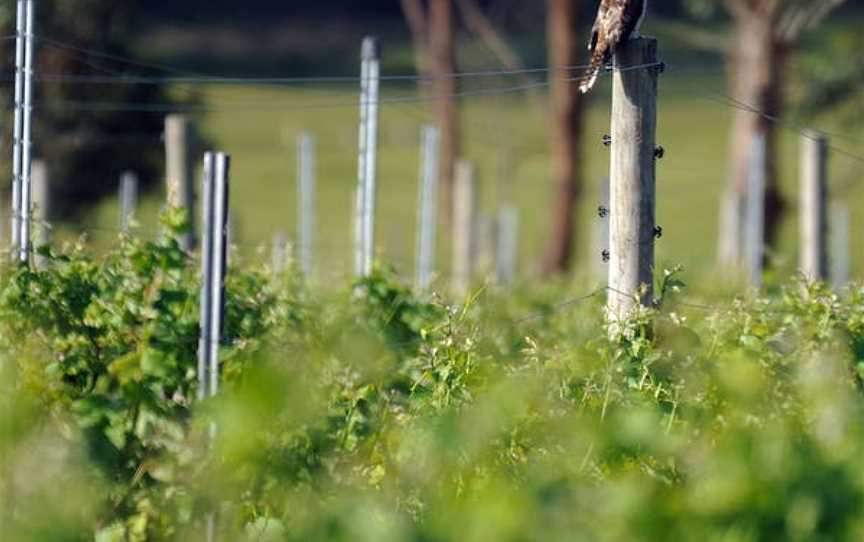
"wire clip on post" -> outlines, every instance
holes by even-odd
[[[612,143],[612,139],[610,135],[606,134],[601,139],[603,146],[608,147],[610,147]]]
[[[664,158],[665,156],[665,150],[663,146],[662,146],[657,145],[655,149],[654,155],[655,159],[660,160]]]

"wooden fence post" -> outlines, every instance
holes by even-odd
[[[764,161],[766,154],[766,138],[764,133],[758,133],[752,142],[753,148],[751,155],[750,172],[748,179],[748,186],[746,208],[746,229],[745,233],[746,259],[747,268],[750,285],[756,288],[761,288],[763,284],[763,275],[765,255],[765,198],[766,190]]]
[[[799,211],[800,233],[800,271],[808,281],[823,281],[827,279],[829,271],[828,267],[827,166],[828,145],[826,138],[818,134],[806,132],[801,135],[801,158]]]
[[[844,203],[837,202],[831,206],[831,223],[830,227],[831,247],[830,253],[831,267],[831,278],[834,288],[838,290],[846,286],[850,280],[850,216],[849,207]]]
[[[185,209],[191,230],[179,239],[181,247],[187,251],[193,250],[196,245],[194,222],[195,213],[194,204],[193,173],[193,162],[192,158],[193,150],[194,127],[190,119],[184,115],[168,115],[165,119],[166,188],[167,192],[167,203],[169,207]]]
[[[473,269],[473,263],[476,245],[476,213],[477,205],[476,182],[473,165],[469,162],[461,161],[457,163],[453,200],[454,218],[453,224],[452,289],[455,296],[464,297],[469,290]]]
[[[631,39],[621,47],[615,57],[615,69],[613,77],[610,190],[610,253],[609,286],[607,309],[609,321],[613,324],[628,317],[638,302],[648,307],[653,302],[653,279],[655,228],[655,168],[656,106],[659,68],[657,40],[650,38]],[[614,324],[610,333],[617,333]]]

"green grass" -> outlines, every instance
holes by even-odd
[[[310,130],[318,140],[318,235],[315,249],[319,278],[347,274],[351,268],[353,192],[356,183],[357,89],[350,84],[336,87],[206,87],[201,90],[204,103],[222,110],[200,117],[200,128],[213,145],[232,154],[232,212],[239,252],[246,258],[266,257],[256,246],[268,246],[275,231],[282,230],[294,237],[296,216],[294,140],[301,131]],[[687,40],[678,28],[660,27],[667,36],[669,68],[661,78],[658,141],[666,150],[666,156],[658,165],[658,221],[665,233],[658,245],[658,265],[683,264],[691,277],[712,277],[717,233],[718,198],[725,183],[729,125],[733,110],[715,100],[726,89],[722,66],[715,52],[683,54]],[[548,236],[554,189],[550,175],[548,120],[526,95],[510,94],[463,98],[464,156],[477,165],[485,215],[494,213],[499,201],[512,200],[521,211],[520,265],[523,276],[532,276]],[[425,103],[386,103],[381,110],[379,165],[378,246],[381,256],[409,276],[413,268],[420,126],[430,118]],[[597,226],[598,185],[608,173],[608,152],[599,141],[609,130],[608,77],[590,101],[587,111],[584,144],[585,191],[578,220],[578,269],[596,269],[599,256],[590,243]],[[779,155],[783,189],[792,210],[783,226],[782,249],[777,262],[782,275],[794,272],[797,259],[797,231],[796,210],[798,134],[783,128]],[[836,196],[851,206],[853,226],[861,219],[862,190],[856,181],[861,163],[838,155],[831,162],[831,185],[853,187]],[[142,222],[152,227],[162,195],[153,194],[139,213]],[[106,202],[96,216],[100,225],[117,223],[115,202]],[[414,86],[385,84],[384,97],[417,96]],[[522,84],[516,79],[491,79],[472,84],[494,89]],[[447,241],[439,238],[439,268],[446,274]],[[402,65],[411,59],[402,46],[387,49]],[[466,47],[467,65],[477,65],[482,53]],[[864,265],[864,256],[853,250],[853,277]],[[864,242],[858,230],[852,232],[854,247]]]

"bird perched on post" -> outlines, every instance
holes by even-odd
[[[584,94],[591,90],[595,84],[600,72],[603,67],[612,57],[620,44],[628,40],[639,36],[639,29],[647,11],[647,0],[601,0],[601,2],[591,35],[588,48],[592,54],[589,69],[581,80],[580,91]]]

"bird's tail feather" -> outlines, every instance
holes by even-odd
[[[598,47],[594,49],[588,69],[581,79],[579,90],[584,94],[590,91],[595,85],[601,70],[607,59],[607,55],[605,50]]]

